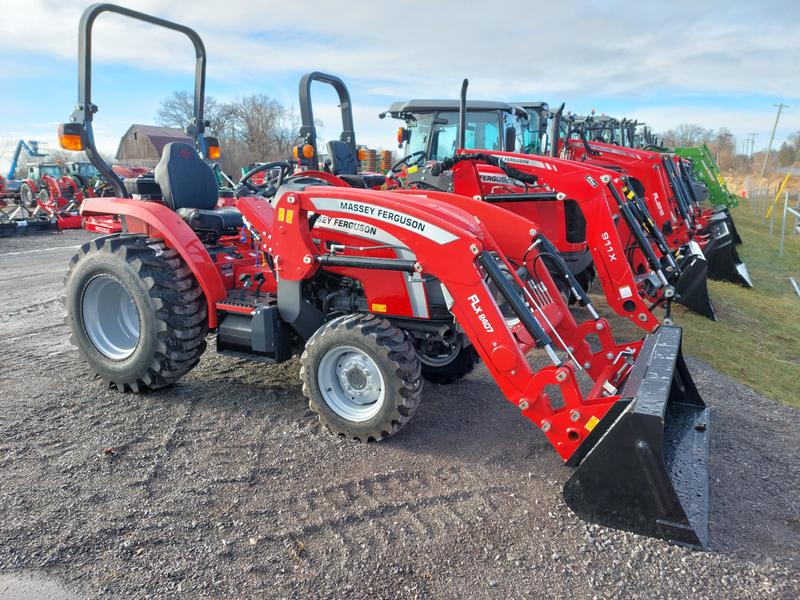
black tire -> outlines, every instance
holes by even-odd
[[[308,341],[301,359],[301,378],[303,382],[303,393],[308,398],[310,410],[317,414],[321,423],[332,432],[340,436],[361,441],[377,441],[397,433],[412,417],[420,403],[422,384],[420,362],[411,344],[403,332],[386,320],[370,314],[353,314],[338,318],[324,325]],[[321,391],[319,371],[323,358],[338,347],[352,347],[367,355],[379,369],[385,385],[383,399],[376,414],[367,420],[358,421],[347,419],[333,409]]]
[[[449,363],[442,365],[427,364],[424,356],[418,351],[417,353],[420,359],[422,375],[426,381],[436,384],[445,385],[454,383],[469,374],[480,361],[480,357],[472,345],[462,346]]]
[[[65,279],[67,315],[65,321],[72,333],[70,340],[75,346],[94,374],[119,391],[136,393],[162,388],[175,382],[197,364],[206,347],[206,336],[208,329],[206,300],[194,276],[175,250],[165,248],[162,241],[149,239],[144,236],[116,234],[96,239],[83,245],[72,259]],[[138,314],[138,337],[131,355],[122,359],[113,359],[99,350],[90,337],[83,316],[85,291],[90,283],[99,278],[108,278],[120,284],[129,294]]]
[[[27,208],[35,208],[37,205],[37,199],[28,183],[22,183],[19,190],[20,196],[20,201],[21,205]]]

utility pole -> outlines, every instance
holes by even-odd
[[[760,176],[764,177],[767,165],[775,135],[781,113],[784,108],[788,108],[788,105],[783,105],[785,104],[781,103],[777,105],[774,105],[778,110],[768,146],[762,169]]]

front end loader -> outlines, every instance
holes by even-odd
[[[327,428],[344,438],[371,442],[397,433],[412,417],[421,399],[421,366],[411,340],[416,336],[462,340],[480,356],[506,399],[541,430],[565,462],[575,468],[563,494],[575,513],[593,521],[696,548],[708,546],[708,412],[695,388],[681,353],[681,329],[664,325],[641,341],[618,343],[602,317],[576,322],[547,269],[535,269],[547,239],[528,220],[483,202],[458,206],[443,192],[357,190],[330,173],[292,173],[286,162],[263,166],[270,175],[261,195],[239,195],[234,208],[218,208],[219,192],[213,171],[190,144],[168,143],[154,175],[161,194],[150,201],[135,200],[97,151],[92,134],[91,36],[94,23],[102,13],[114,13],[182,33],[192,41],[197,57],[193,136],[202,137],[206,53],[199,35],[187,27],[112,4],[89,6],[81,20],[79,43],[79,103],[58,136],[64,148],[84,150],[118,197],[85,199],[82,214],[118,215],[125,223],[126,233],[102,237],[84,245],[72,260],[66,279],[67,322],[82,358],[101,379],[121,391],[142,392],[172,385],[195,366],[206,348],[206,333],[216,331],[216,351],[273,365],[301,352],[301,377],[310,408]],[[526,355],[532,351],[548,359],[546,366],[534,368]],[[497,242],[489,230],[502,221],[507,238]]]

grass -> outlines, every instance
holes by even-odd
[[[762,223],[763,209],[755,217],[751,206],[746,200],[731,213],[744,243],[737,248],[740,257],[747,265],[755,287],[748,289],[732,284],[708,280],[708,286],[719,320],[714,322],[678,306],[673,309],[674,322],[683,327],[684,352],[706,362],[719,371],[771,398],[800,409],[800,299],[789,282],[790,275],[800,283],[800,236],[789,233],[793,218],[789,221],[783,258],[778,257],[781,213],[776,208],[774,237],[769,236],[769,223]],[[614,318],[615,330],[626,336],[634,331],[627,324],[616,327],[618,319]]]

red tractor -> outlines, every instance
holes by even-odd
[[[22,182],[19,189],[20,199],[20,205],[31,211],[33,218],[43,215],[56,221],[59,229],[81,228],[81,218],[78,210],[83,198],[83,194],[73,179],[63,174],[60,166],[54,164],[40,163],[28,166],[27,176]]]
[[[528,220],[488,203],[439,192],[370,190],[368,178],[348,181],[332,173],[309,171],[294,174],[287,162],[263,165],[269,176],[260,187],[245,178],[235,208],[218,208],[219,190],[213,170],[188,143],[169,143],[154,173],[159,192],[148,201],[136,200],[96,150],[91,128],[95,111],[91,98],[91,32],[98,16],[109,11],[183,33],[192,41],[197,57],[193,137],[203,146],[203,103],[206,57],[201,39],[192,29],[115,5],[89,6],[81,20],[79,44],[79,103],[58,134],[63,148],[83,150],[116,192],[114,198],[88,198],[82,206],[83,214],[115,215],[125,222],[126,232],[100,238],[84,245],[72,260],[66,280],[67,321],[80,354],[92,371],[117,390],[141,393],[173,384],[196,365],[206,349],[207,332],[216,332],[216,351],[269,364],[301,354],[301,376],[310,407],[326,427],[343,438],[371,441],[395,434],[412,418],[420,402],[426,341],[468,348],[482,359],[504,396],[542,431],[565,462],[576,468],[563,490],[568,505],[585,519],[698,548],[706,547],[708,520],[708,413],[681,356],[679,327],[661,327],[641,341],[617,343],[607,321],[594,315],[577,323],[547,269],[536,268],[547,239]],[[333,170],[343,169],[357,156],[354,138],[335,145]],[[538,352],[548,364],[535,368],[527,353]]]

